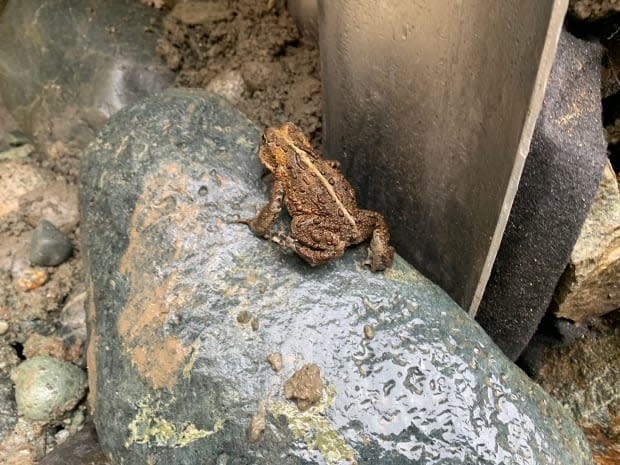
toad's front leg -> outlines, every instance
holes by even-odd
[[[237,222],[247,224],[252,232],[260,236],[266,237],[269,230],[275,222],[282,208],[282,204],[285,192],[285,183],[277,179],[275,179],[273,183],[268,203],[264,205],[258,214],[252,219],[241,219]]]

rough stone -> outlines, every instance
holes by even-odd
[[[81,292],[71,297],[65,305],[60,313],[60,327],[58,332],[63,339],[70,342],[77,340],[86,341],[86,310],[84,306],[86,299],[86,292]]]
[[[589,318],[601,315],[620,307],[620,193],[616,176],[609,162],[605,169],[601,182],[590,211],[571,254],[568,266],[561,278],[554,296],[553,310],[557,317],[566,318],[578,323]]]
[[[606,145],[603,134],[600,88],[601,49],[599,45],[578,39],[564,30],[560,38],[556,55],[528,155],[506,228],[476,319],[510,359],[516,360],[532,337],[549,306],[558,280],[564,271],[599,184],[600,177],[607,159]]]
[[[27,261],[18,258],[13,261],[11,269],[14,287],[18,292],[25,292],[40,288],[42,286],[49,281],[49,273],[43,268],[34,267],[28,266]]]
[[[612,465],[620,463],[620,310],[602,318],[586,336],[565,347],[546,348],[537,379],[547,391],[560,398],[584,431],[590,442],[595,461],[599,465]]]
[[[569,13],[579,19],[592,21],[607,17],[620,12],[620,4],[615,0],[570,0],[569,5]]]
[[[270,185],[261,178],[262,169],[256,154],[260,131],[223,100],[200,92],[174,90],[148,99],[113,116],[83,156],[80,177],[81,236],[88,278],[89,381],[101,446],[114,462],[128,465],[204,463],[305,464],[332,464],[355,461],[359,464],[591,464],[584,437],[558,403],[511,364],[476,323],[445,294],[397,256],[393,268],[374,274],[365,267],[366,245],[350,248],[343,258],[315,268],[251,232],[235,220],[252,216],[268,195]],[[320,400],[303,412],[284,398],[284,382],[308,362],[319,366],[323,383]],[[241,310],[249,310],[261,323],[257,332],[235,320]],[[282,354],[282,369],[276,373],[266,358],[275,352]],[[364,339],[363,326],[374,327],[373,340]]]
[[[284,384],[284,395],[286,399],[295,401],[300,411],[307,411],[312,405],[320,400],[322,394],[323,384],[320,374],[320,368],[315,364],[306,364],[294,373]]]
[[[56,266],[67,260],[71,255],[73,248],[71,241],[55,226],[47,220],[41,220],[39,224],[33,232],[30,245],[29,258],[32,263],[39,266]]]
[[[40,356],[25,361],[12,371],[11,378],[15,384],[15,396],[19,413],[28,419],[48,422],[58,420],[78,403],[84,395],[86,387],[86,375],[83,370],[69,363],[46,356]]]

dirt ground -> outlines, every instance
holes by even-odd
[[[284,1],[226,0],[218,0],[207,3],[185,4],[185,8],[177,8],[163,20],[162,33],[157,50],[170,68],[177,72],[176,85],[183,87],[208,88],[210,84],[222,78],[240,76],[242,82],[236,106],[260,126],[270,126],[287,121],[291,121],[301,127],[315,145],[320,145],[321,129],[321,85],[319,73],[319,57],[317,47],[309,41],[304,41],[284,5]]]

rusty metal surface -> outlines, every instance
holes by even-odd
[[[541,103],[567,4],[566,0],[483,1],[457,2],[438,0],[393,3],[364,0],[319,1],[320,42],[325,102],[325,149],[329,157],[340,159],[357,189],[362,206],[380,211],[387,216],[398,252],[448,292],[462,306],[475,315],[506,224]]]

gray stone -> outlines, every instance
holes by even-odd
[[[600,45],[580,40],[563,30],[545,94],[542,111],[539,116],[518,189],[503,238],[476,319],[510,359],[516,360],[534,334],[551,301],[557,283],[566,266],[597,189],[607,156],[601,117],[600,74],[601,50]]]
[[[57,228],[53,224],[46,220],[41,220],[39,224],[33,233],[30,245],[29,256],[30,262],[35,265],[42,266],[56,266],[67,260],[71,255],[73,248],[70,240]]]
[[[17,413],[15,399],[13,394],[12,383],[9,377],[1,373],[0,374],[0,442],[2,441],[8,432],[11,432],[17,422]]]
[[[15,396],[19,413],[28,419],[42,421],[53,421],[61,419],[65,413],[71,410],[83,397],[86,387],[86,375],[84,371],[68,362],[64,362],[48,356],[39,356],[25,361],[12,371],[11,378],[15,384]]]
[[[137,464],[334,464],[355,461],[359,464],[591,464],[591,458],[582,434],[558,403],[507,360],[479,326],[441,290],[396,256],[393,268],[374,274],[362,265],[366,257],[366,245],[349,249],[343,258],[314,268],[270,242],[252,235],[237,219],[252,216],[266,199],[270,188],[257,157],[258,129],[222,99],[197,92],[174,90],[127,108],[114,115],[83,155],[80,177],[81,236],[90,292],[88,305],[90,386],[101,447],[115,463]],[[310,362],[319,367],[323,387],[319,401],[303,412],[284,397],[284,385],[294,372]],[[257,330],[236,320],[245,309],[261,321]],[[266,358],[276,352],[282,355],[282,369],[276,372]],[[364,338],[365,325],[373,325],[373,339]]]

